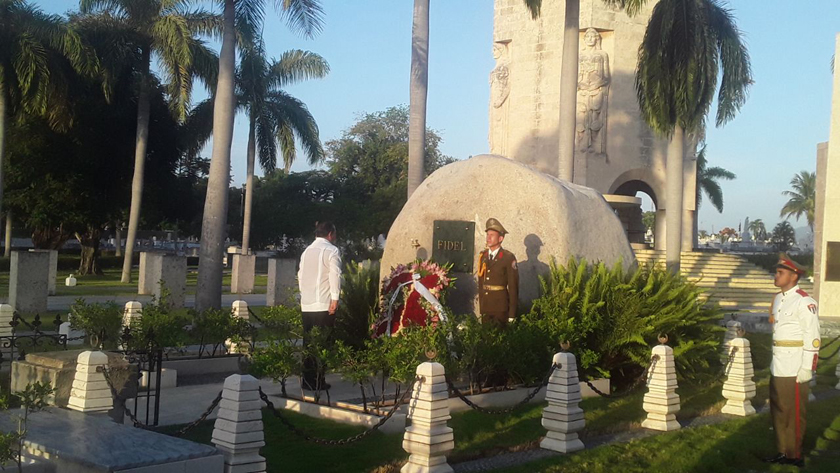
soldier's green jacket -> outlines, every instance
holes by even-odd
[[[488,257],[488,250],[481,251],[479,258],[478,286],[480,313],[497,317],[511,318],[515,317],[518,304],[518,292],[519,278],[516,257],[508,250],[501,248],[495,258],[491,260]]]

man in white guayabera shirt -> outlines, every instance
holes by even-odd
[[[339,250],[334,244],[336,240],[336,228],[332,222],[320,222],[316,224],[315,241],[305,249],[301,257],[298,279],[301,296],[301,304],[304,335],[304,347],[310,344],[310,333],[314,327],[320,327],[324,330],[330,330],[334,325],[340,292],[341,260]],[[303,387],[308,390],[329,389],[329,385],[324,382],[324,372],[319,372],[315,358],[305,356],[303,371]]]

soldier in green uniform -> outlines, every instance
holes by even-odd
[[[509,319],[515,318],[518,302],[518,292],[519,278],[516,258],[512,253],[501,246],[507,232],[500,222],[494,218],[489,218],[486,223],[486,249],[480,253],[479,258],[478,283],[479,307],[483,323],[493,323],[502,328],[506,327]]]

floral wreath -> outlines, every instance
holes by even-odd
[[[382,281],[379,304],[380,316],[372,327],[374,337],[397,334],[409,325],[426,326],[429,321],[433,324],[438,323],[440,319],[437,311],[414,287],[415,274],[419,276],[418,282],[425,286],[434,297],[440,300],[455,279],[450,276],[451,264],[441,265],[430,260],[417,260],[406,265],[402,264],[392,268],[391,273]]]

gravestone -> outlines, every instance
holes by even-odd
[[[50,255],[45,252],[13,251],[11,255],[9,291],[9,304],[20,313],[42,313],[47,311],[48,284],[50,259]]]
[[[160,300],[164,290],[169,290],[169,305],[173,307],[183,307],[185,300],[187,264],[185,256],[171,255],[158,252],[142,252],[141,257],[141,271],[138,283],[138,294],[150,294]]]
[[[58,261],[58,250],[52,250],[30,249],[29,252],[40,252],[47,253],[49,256],[48,295],[52,296],[56,294],[57,265]]]
[[[270,306],[283,305],[287,305],[294,302],[294,294],[297,289],[296,272],[296,260],[288,258],[272,258],[268,260],[268,280],[266,305]]]
[[[243,255],[245,254],[234,254],[231,275],[231,292],[235,294],[250,294],[254,292],[255,267],[256,257],[254,254]]]

